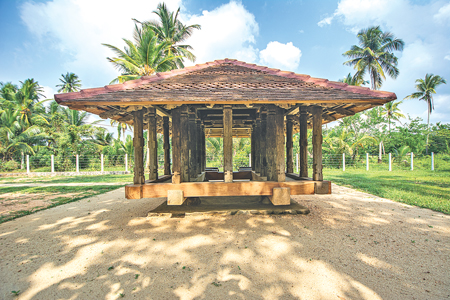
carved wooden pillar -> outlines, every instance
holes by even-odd
[[[266,110],[265,108],[261,110],[260,118],[261,116],[260,137],[260,150],[261,170],[261,176],[266,177],[267,175],[268,166],[267,155],[267,108]]]
[[[261,135],[261,122],[260,113],[258,112],[257,111],[256,115],[254,135],[255,139],[254,146],[255,144],[255,158],[254,167],[255,173],[257,173],[261,174],[262,170],[262,166],[261,161],[262,163],[261,157],[262,159],[261,148],[261,141],[263,137]]]
[[[197,173],[201,173],[203,172],[202,167],[202,156],[203,152],[202,145],[203,147],[202,140],[203,140],[202,135],[201,121],[200,118],[196,118],[196,125],[197,137],[196,142],[197,156],[196,154],[197,161],[196,165]]]
[[[148,136],[148,144],[149,166],[149,180],[154,180],[158,179],[158,170],[157,147],[157,140],[156,115],[156,111],[155,107],[150,107],[147,109],[148,113],[148,132],[147,130]]]
[[[299,149],[300,171],[299,176],[302,177],[308,177],[308,154],[307,149],[308,145],[307,130],[307,112],[306,107],[300,107],[299,116],[300,135],[299,138]]]
[[[181,114],[181,107],[176,107],[178,108],[173,109],[172,114],[172,171],[173,175],[172,176],[172,183],[177,184],[181,183],[181,140],[180,136]]]
[[[289,114],[286,118],[286,169],[287,173],[293,173],[293,116]]]
[[[253,124],[251,130],[251,153],[250,151],[251,157],[250,162],[251,166],[250,166],[252,170],[255,170],[255,138],[256,140],[255,131],[255,124]]]
[[[202,171],[205,171],[206,169],[206,162],[207,164],[206,157],[206,136],[205,127],[203,122],[202,120],[201,131],[201,139],[202,147],[201,145],[202,157]]]
[[[322,159],[322,115],[323,111],[322,107],[318,106],[314,106],[312,110],[313,126],[313,135],[312,139],[313,147],[313,180],[322,181],[323,179],[323,175],[322,168],[323,170]]]
[[[190,150],[189,145],[189,126],[188,105],[181,105],[180,124],[180,129],[181,151],[181,182],[190,182],[190,175],[189,154]]]
[[[233,170],[232,147],[232,105],[224,105],[223,114],[223,142],[224,164],[224,182],[233,182]]]
[[[169,175],[171,174],[170,165],[170,146],[169,127],[169,118],[167,117],[163,117],[163,128],[164,148],[164,173],[165,175]]]
[[[143,156],[144,152],[143,123],[143,110],[133,111],[134,123],[134,137],[133,141],[134,151],[134,181],[133,179],[134,184],[145,184],[144,169],[144,161]]]
[[[196,113],[195,108],[191,107],[189,109],[189,121],[188,119],[189,127],[189,163],[190,177],[194,179],[197,175],[197,138]]]
[[[285,148],[285,133],[284,124],[285,126],[284,119],[284,111],[281,107],[276,107],[276,116],[275,114],[276,122],[276,141],[275,139],[276,147],[276,181],[281,182],[285,182],[286,172]]]

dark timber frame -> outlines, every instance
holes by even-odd
[[[126,186],[126,198],[131,199],[158,197],[167,197],[169,205],[181,205],[186,197],[257,195],[267,195],[274,205],[289,205],[289,195],[331,193],[331,182],[323,181],[322,148],[322,125],[335,120],[396,99],[395,94],[381,91],[372,91],[366,88],[349,86],[345,84],[248,64],[229,59],[162,73],[117,85],[71,93],[55,95],[56,101],[73,109],[83,110],[122,122],[134,125],[134,184]],[[233,141],[234,137],[251,137],[251,168],[244,171],[233,170]],[[223,154],[224,172],[207,170],[206,161],[206,137],[223,137]],[[164,134],[164,175],[158,178],[157,133]],[[293,135],[299,131],[299,174],[294,174]],[[144,180],[144,132],[146,128],[148,139],[148,181]],[[308,129],[312,129],[312,177],[308,177]]]

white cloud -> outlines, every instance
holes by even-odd
[[[340,0],[331,20],[325,19],[321,21],[323,25],[335,22],[343,24],[346,29],[354,33],[369,26],[380,25],[383,30],[387,30],[405,41],[404,52],[395,54],[399,57],[399,64],[400,76],[395,80],[387,78],[381,89],[395,92],[400,100],[414,91],[415,79],[424,78],[426,73],[432,73],[440,75],[446,78],[450,78],[450,69],[448,63],[450,56],[447,51],[450,47],[450,38],[448,25],[450,24],[450,4],[439,1],[435,1],[425,4],[415,4],[407,0]],[[423,117],[423,106],[409,102],[405,106],[405,113]],[[445,94],[450,94],[450,85],[445,85],[439,90]],[[433,114],[436,120],[438,115],[447,113],[450,117],[450,111]]]
[[[154,19],[156,16],[152,12],[160,1],[137,0],[129,1],[125,6],[123,1],[115,0],[54,0],[44,3],[26,2],[20,7],[21,18],[30,32],[35,34],[44,43],[59,50],[63,55],[68,57],[61,72],[75,72],[81,79],[85,87],[106,84],[117,75],[112,66],[105,58],[113,53],[100,43],[108,43],[122,48],[124,44],[122,38],[131,38],[134,25],[132,18],[140,20]],[[169,9],[174,10],[181,6],[181,0],[166,0]]]
[[[259,30],[258,24],[255,19],[254,15],[247,11],[241,3],[232,1],[211,11],[203,11],[201,15],[193,15],[188,18],[187,24],[200,24],[203,28],[199,31],[197,31],[185,42],[194,48],[194,52],[197,57],[197,63],[201,63],[218,59],[228,58],[232,58],[250,62],[256,62],[258,50],[253,47]]]
[[[43,92],[44,97],[45,95],[44,99],[53,99],[53,97],[56,91],[51,87],[47,86],[43,86],[44,91]],[[41,100],[43,100],[42,98]]]
[[[297,69],[299,65],[301,56],[302,54],[300,49],[294,46],[292,42],[285,44],[280,43],[276,41],[268,42],[266,49],[260,51],[260,60],[261,64],[271,67],[280,69],[285,70],[293,71]]]
[[[335,15],[334,15],[330,17],[326,17],[322,19],[322,20],[318,22],[318,26],[321,27],[323,27],[327,25],[330,25]]]

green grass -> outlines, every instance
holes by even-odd
[[[62,186],[39,187],[26,187],[21,186],[9,187],[0,187],[0,199],[4,204],[9,200],[4,198],[1,196],[7,193],[21,194],[21,201],[28,201],[37,195],[45,198],[45,195],[58,196],[50,200],[51,202],[49,206],[43,207],[38,207],[28,210],[13,211],[8,215],[0,216],[0,223],[1,223],[45,209],[80,200],[87,197],[105,193],[109,191],[114,190],[123,186],[123,185],[120,184],[116,185],[71,186],[67,186],[61,185]]]
[[[19,176],[15,177],[0,177],[0,184],[19,183],[62,183],[60,184],[69,183],[132,183],[133,179],[133,174],[127,174],[125,175],[88,175],[70,176],[36,177]]]
[[[406,171],[370,171],[350,169],[344,172],[336,169],[324,169],[324,179],[340,185],[348,186],[381,197],[408,204],[430,209],[448,214],[450,214],[450,171],[428,171],[424,170]]]

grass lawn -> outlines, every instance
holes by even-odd
[[[74,176],[64,176],[42,177],[30,177],[26,176],[10,177],[0,177],[0,184],[27,183],[62,183],[60,184],[69,183],[127,183],[131,184],[133,181],[133,174],[129,174],[125,175],[90,175],[82,176],[84,175]]]
[[[404,203],[430,209],[448,214],[450,214],[450,171],[429,171],[425,170],[409,171],[371,171],[348,169],[344,172],[336,169],[324,169],[324,179],[340,185],[351,187],[374,195]]]
[[[62,177],[23,177],[19,178],[13,177],[5,178],[1,178],[0,183],[0,223],[20,217],[41,210],[60,205],[107,192],[124,186],[124,183],[132,183],[132,175],[101,175],[97,176],[84,176]],[[16,186],[2,187],[1,184],[13,184],[15,183],[19,184],[24,183],[33,183],[62,184],[57,186]],[[74,186],[65,186],[66,183],[80,183],[80,185]],[[83,185],[83,183],[99,183],[99,185]],[[102,183],[118,183],[111,185],[102,185]]]

